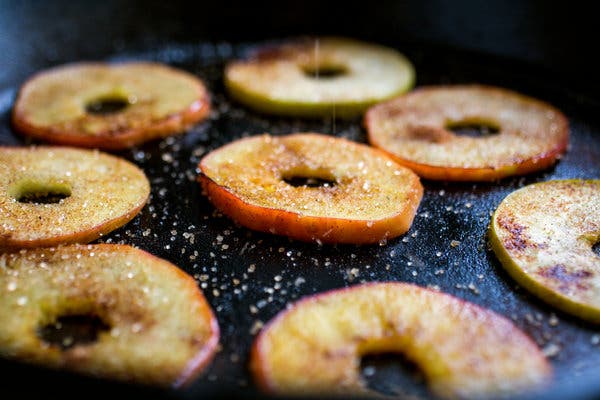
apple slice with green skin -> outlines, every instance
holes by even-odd
[[[407,94],[374,106],[367,111],[364,122],[368,132],[368,139],[371,144],[387,152],[398,162],[410,168],[422,177],[434,180],[463,181],[493,181],[509,176],[522,175],[545,169],[553,165],[567,149],[569,135],[568,120],[559,110],[546,103],[506,89],[481,85],[424,86]],[[474,126],[486,128],[489,134],[469,136],[456,133],[451,130]]]
[[[415,73],[411,63],[405,56],[393,49],[346,38],[324,37],[291,40],[282,44],[260,48],[253,56],[245,60],[237,60],[227,64],[225,72],[225,84],[231,96],[251,108],[261,112],[286,116],[315,117],[329,116],[340,117],[349,117],[360,115],[370,106],[381,101],[401,94],[411,89],[414,85]]]
[[[366,284],[335,290],[303,299],[283,311],[265,326],[254,342],[251,355],[251,369],[258,385],[267,392],[282,395],[362,395],[370,393],[360,375],[360,360],[363,355],[386,352],[402,353],[423,371],[429,388],[434,394],[443,398],[476,398],[515,394],[539,389],[550,381],[552,373],[551,366],[535,343],[508,320],[492,312],[449,295],[409,284],[385,282]]]
[[[568,313],[596,323],[600,323],[600,258],[591,247],[600,240],[600,180],[556,180],[529,185],[511,193],[501,202],[492,217],[489,234],[491,246],[503,266],[517,282],[546,302]]]
[[[383,242],[403,234],[410,228],[423,193],[419,177],[410,170],[397,164],[383,153],[366,145],[331,136],[312,133],[299,133],[279,137],[263,135],[240,139],[213,151],[205,156],[199,164],[200,174],[199,179],[208,198],[218,209],[240,224],[253,230],[287,236],[297,240],[324,243],[342,243],[363,244]]]
[[[150,191],[150,184],[143,171],[127,160],[108,154],[92,150],[52,146],[32,147],[0,147],[0,251],[9,249],[47,247],[70,243],[87,243],[124,225],[134,218],[146,204]]]

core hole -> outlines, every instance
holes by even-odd
[[[457,122],[451,122],[446,125],[446,129],[449,129],[457,135],[461,136],[465,136],[479,138],[497,134],[500,132],[499,126],[491,123],[481,122],[459,121]]]
[[[128,100],[124,98],[114,97],[106,97],[93,100],[87,103],[85,107],[86,112],[93,114],[103,115],[116,113],[123,110],[130,104]]]
[[[25,180],[13,185],[10,190],[12,196],[17,201],[21,203],[46,204],[55,204],[71,196],[71,189],[69,185],[65,183],[49,183]]]
[[[297,187],[305,187],[316,188],[321,187],[326,188],[335,186],[336,182],[333,180],[319,177],[311,176],[301,176],[296,175],[292,176],[288,176],[283,178],[284,182],[292,186]]]
[[[592,245],[592,250],[599,258],[600,256],[600,240],[598,241]]]
[[[18,202],[23,203],[46,204],[53,204],[58,203],[62,200],[69,197],[69,194],[57,192],[26,192],[21,195],[17,200]]]
[[[320,65],[306,66],[302,68],[305,75],[308,77],[315,79],[320,79],[322,78],[327,79],[336,78],[344,75],[348,73],[347,68],[343,66],[331,64],[332,65]]]
[[[38,336],[45,342],[51,345],[57,346],[64,350],[77,346],[90,344],[96,342],[99,334],[109,330],[110,326],[105,323],[102,319],[95,315],[87,314],[81,315],[70,315],[58,317],[55,322],[42,327],[38,331]]]
[[[410,398],[414,397],[419,398],[427,398],[431,396],[427,388],[424,374],[416,364],[409,360],[403,355],[399,353],[381,353],[383,354],[367,355],[363,356],[361,360],[361,376],[366,383],[368,388],[378,393],[388,396],[398,396]]]

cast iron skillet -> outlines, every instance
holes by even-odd
[[[203,195],[196,181],[198,160],[207,152],[240,137],[267,132],[277,135],[301,131],[315,131],[363,142],[367,141],[361,119],[342,121],[331,118],[308,120],[268,117],[250,111],[230,100],[224,90],[221,77],[225,61],[243,55],[257,43],[202,42],[176,43],[150,49],[114,53],[107,61],[144,60],[164,62],[189,71],[204,79],[212,93],[213,111],[209,120],[194,127],[185,134],[117,153],[142,167],[152,183],[150,202],[131,223],[103,238],[103,242],[132,244],[171,261],[196,278],[216,313],[221,329],[221,350],[202,376],[182,390],[166,391],[52,371],[4,360],[0,364],[5,383],[24,394],[33,393],[67,396],[80,394],[129,395],[163,398],[238,397],[263,397],[255,388],[247,368],[249,350],[258,328],[292,301],[314,293],[369,281],[401,281],[434,287],[507,316],[547,351],[556,372],[555,383],[536,398],[592,398],[600,396],[600,349],[598,328],[553,309],[521,289],[504,271],[487,246],[486,234],[491,212],[507,194],[526,184],[560,178],[599,178],[600,166],[600,102],[551,81],[548,75],[534,67],[491,56],[442,47],[399,44],[397,48],[415,62],[418,86],[430,84],[479,83],[502,86],[545,100],[564,111],[570,120],[571,144],[566,156],[553,168],[540,173],[490,183],[459,184],[424,181],[425,194],[410,232],[381,246],[319,246],[250,231],[219,215]],[[373,357],[364,361],[370,372],[377,371],[370,385],[385,394],[429,396],[423,385],[403,371],[397,360],[391,363],[386,357]],[[15,132],[10,122],[10,112],[21,80],[0,89],[0,145],[25,145],[30,143]],[[24,386],[13,382],[24,375],[32,383]],[[460,241],[460,245],[452,248],[451,241]],[[41,69],[41,63],[28,68]]]

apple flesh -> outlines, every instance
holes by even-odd
[[[4,357],[49,368],[68,370],[101,378],[159,387],[179,387],[192,382],[208,364],[216,352],[219,338],[219,328],[213,312],[194,279],[176,266],[139,249],[127,245],[100,244],[96,245],[73,245],[0,254],[0,287],[4,290],[0,299],[0,321],[11,321],[0,325],[0,354]],[[76,317],[99,320],[102,327],[91,341],[77,343],[77,330],[60,342],[46,340],[41,331],[48,326],[55,326],[64,317]]]
[[[429,387],[434,394],[443,398],[475,398],[514,394],[537,388],[548,382],[552,374],[550,365],[536,344],[508,320],[492,312],[449,295],[408,284],[383,282],[359,285],[305,298],[278,314],[260,333],[254,343],[251,358],[251,368],[256,381],[263,390],[280,395],[362,395],[370,393],[361,377],[359,369],[361,355],[386,352],[401,352],[423,371]]]
[[[0,251],[10,249],[45,247],[71,243],[88,243],[124,225],[134,218],[146,204],[150,191],[150,183],[142,170],[129,161],[109,154],[91,150],[51,146],[31,147],[0,147],[0,226]]]
[[[254,230],[287,236],[298,240],[322,243],[344,243],[363,244],[383,242],[405,233],[410,228],[423,194],[423,188],[417,175],[410,170],[397,164],[381,152],[366,145],[331,136],[312,133],[299,133],[280,137],[262,135],[238,140],[213,151],[204,157],[199,164],[201,174],[199,178],[205,193],[217,208],[240,224]],[[304,184],[296,185],[295,180],[304,180]]]
[[[491,247],[504,267],[517,282],[546,302],[568,313],[596,323],[600,323],[600,257],[593,252],[592,246],[600,240],[600,180],[574,180],[550,181],[529,185],[511,193],[501,202],[492,217],[489,233]]]
[[[81,147],[114,150],[124,149],[163,137],[180,134],[192,125],[206,118],[210,111],[210,100],[208,91],[202,81],[195,76],[182,70],[158,63],[141,62],[113,63],[77,63],[62,65],[42,72],[29,79],[19,90],[12,117],[16,130],[24,135],[50,143]]]
[[[554,164],[567,149],[569,137],[568,120],[559,110],[543,102],[506,89],[480,85],[454,85],[421,87],[407,94],[371,107],[365,115],[364,123],[367,129],[369,143],[389,154],[399,163],[408,167],[424,178],[434,180],[459,181],[491,181],[514,175],[522,175],[546,169]],[[452,131],[453,126],[478,125],[494,128],[495,133],[476,136],[461,135]]]
[[[344,38],[325,37],[302,40],[294,40],[274,46],[259,49],[254,56],[246,60],[236,60],[227,65],[225,71],[225,84],[232,97],[251,108],[263,113],[287,116],[308,117],[351,117],[361,115],[371,105],[404,93],[413,87],[415,78],[414,68],[411,63],[405,56],[393,49],[377,45]]]

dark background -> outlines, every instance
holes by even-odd
[[[32,72],[31,65],[52,65],[83,58],[98,59],[123,50],[152,47],[167,43],[199,40],[224,41],[249,41],[301,34],[333,34],[351,36],[387,44],[437,45],[461,48],[527,62],[547,71],[548,79],[563,82],[590,93],[599,88],[598,74],[600,63],[596,59],[598,36],[596,15],[584,2],[574,1],[446,1],[442,0],[335,2],[309,0],[288,2],[282,1],[176,0],[84,1],[29,1],[7,0],[1,2],[0,21],[0,88],[15,84],[8,77],[25,79]]]

